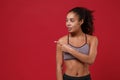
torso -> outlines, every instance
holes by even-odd
[[[72,76],[82,76],[86,75],[90,73],[89,70],[89,65],[80,61],[76,59],[70,59],[68,60],[64,60],[65,68],[66,66],[65,73]],[[79,39],[71,38],[69,38],[69,43],[73,46],[74,44],[74,47],[82,47],[86,46],[86,44],[89,45],[90,45],[89,42],[90,44],[89,39],[90,35],[87,35],[86,33],[87,39],[87,43],[85,44],[85,38],[84,38],[80,41]],[[66,35],[65,37],[64,35],[63,43],[68,44],[68,35]]]

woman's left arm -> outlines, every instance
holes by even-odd
[[[86,55],[79,52],[71,48],[69,51],[69,53],[73,55],[75,57],[81,61],[85,63],[92,64],[94,63],[97,53],[98,40],[96,36],[93,36],[93,37],[90,43],[90,48],[89,55]]]

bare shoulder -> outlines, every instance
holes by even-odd
[[[63,36],[58,39],[58,41],[62,43],[66,43],[67,41],[67,37],[68,35],[67,34]]]
[[[94,43],[92,42],[97,43],[98,43],[98,37],[94,35],[91,35],[87,34],[87,38],[90,43]]]

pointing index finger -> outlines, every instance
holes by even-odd
[[[63,45],[58,41],[53,41],[56,43],[60,45]]]

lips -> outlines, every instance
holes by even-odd
[[[68,31],[72,30],[72,28],[68,28]]]

